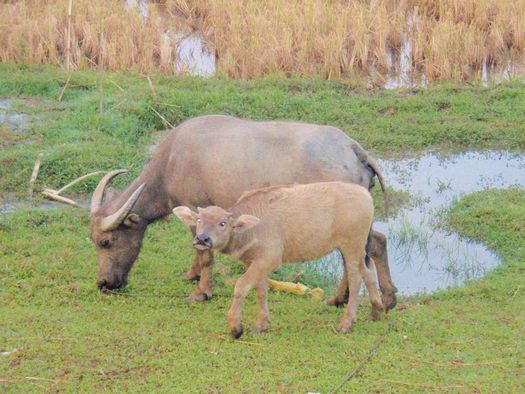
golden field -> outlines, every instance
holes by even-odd
[[[363,76],[380,82],[385,77],[398,57],[403,43],[409,47],[408,71],[420,72],[428,81],[453,80],[459,81],[480,79],[483,65],[504,67],[511,61],[517,64],[522,60],[525,41],[525,0],[354,0],[169,0],[147,5],[148,17],[140,16],[139,7],[129,7],[122,1],[72,0],[71,28],[68,30],[68,0],[54,1],[21,0],[0,3],[0,62],[52,63],[65,66],[69,57],[72,69],[97,67],[100,57],[104,70],[130,70],[141,73],[177,74],[175,66],[178,41],[173,33],[199,31],[215,51],[218,73],[234,78],[248,79],[271,74],[294,76],[316,75],[326,78],[344,78]]]

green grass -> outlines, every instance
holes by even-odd
[[[192,291],[193,285],[180,279],[191,258],[190,233],[176,221],[156,223],[148,232],[142,254],[131,275],[129,288],[120,296],[100,294],[95,288],[96,260],[94,249],[88,238],[88,215],[80,210],[22,211],[0,217],[0,352],[19,350],[7,356],[0,355],[0,384],[6,392],[56,391],[209,392],[329,392],[365,358],[378,340],[387,332],[378,352],[344,388],[345,392],[522,392],[525,388],[525,190],[484,191],[464,197],[451,210],[447,220],[457,230],[484,242],[497,250],[505,263],[485,278],[462,287],[428,296],[404,299],[396,309],[380,322],[370,322],[365,319],[371,308],[363,298],[355,331],[347,335],[336,334],[333,329],[339,323],[342,311],[309,298],[270,292],[269,303],[272,319],[270,333],[256,335],[248,332],[255,323],[256,303],[253,293],[246,301],[244,320],[248,333],[238,342],[228,340],[226,317],[232,290],[225,276],[217,275],[217,297],[203,304],[187,304],[182,297]],[[237,264],[220,259],[220,264],[231,268],[235,277],[239,269]]]
[[[89,239],[89,219],[87,213],[75,209],[27,210],[0,216],[0,352],[15,352],[0,356],[0,388],[9,392],[53,391],[216,392],[283,392],[332,391],[370,352],[380,338],[385,337],[376,354],[344,388],[344,392],[444,392],[521,392],[525,390],[525,211],[525,192],[517,188],[504,191],[486,191],[464,197],[452,208],[447,222],[455,229],[498,250],[505,264],[483,279],[449,291],[401,300],[399,307],[380,322],[368,322],[369,303],[362,298],[358,323],[350,336],[334,333],[343,312],[309,298],[271,292],[268,300],[272,317],[271,332],[261,335],[251,334],[257,310],[254,293],[247,299],[244,316],[247,333],[239,343],[228,339],[226,317],[232,291],[232,281],[243,269],[237,264],[219,257],[220,274],[216,274],[216,297],[204,304],[187,304],[183,299],[195,286],[181,279],[191,260],[190,233],[176,221],[155,223],[148,232],[138,263],[131,274],[129,287],[119,296],[99,294],[94,285],[97,268],[95,250]],[[146,147],[163,134],[165,126],[153,108],[174,124],[200,114],[223,113],[257,119],[290,119],[340,126],[376,155],[413,155],[428,147],[525,149],[525,93],[519,81],[484,88],[480,86],[445,86],[394,91],[369,91],[348,82],[270,78],[245,82],[215,79],[152,77],[158,96],[154,101],[145,78],[129,74],[104,74],[104,114],[98,113],[97,73],[90,72],[72,73],[70,83],[78,87],[66,90],[62,102],[57,100],[67,75],[55,67],[0,64],[0,98],[14,99],[11,111],[28,115],[30,133],[16,135],[3,125],[0,129],[0,198],[25,195],[34,160],[41,151],[44,155],[36,191],[45,186],[58,187],[87,172],[100,169],[130,168],[130,173],[115,182],[121,188],[139,173],[148,154]],[[307,264],[298,269],[285,268],[276,275],[289,280],[299,279],[311,286],[330,286]],[[96,186],[97,178],[76,187],[73,193],[87,195]],[[396,206],[408,202],[406,193],[395,191]],[[378,187],[374,192],[381,213]]]
[[[99,169],[106,170],[122,167],[130,169],[130,174],[117,180],[117,186],[126,184],[141,171],[147,152],[146,147],[162,135],[166,126],[153,109],[175,125],[186,119],[203,114],[220,113],[256,119],[286,119],[339,126],[376,155],[398,154],[413,155],[428,147],[456,148],[488,148],[525,149],[525,92],[521,82],[516,81],[487,88],[475,85],[459,86],[447,85],[431,87],[427,89],[377,90],[370,91],[349,82],[312,79],[287,79],[272,77],[251,81],[235,81],[217,78],[207,80],[191,77],[152,77],[158,98],[153,98],[145,77],[125,73],[104,75],[104,113],[100,114],[96,72],[73,72],[69,84],[77,88],[66,89],[62,101],[57,101],[67,76],[61,69],[45,66],[0,64],[0,98],[16,98],[14,110],[29,114],[31,133],[23,138],[10,136],[5,129],[0,129],[0,137],[10,142],[8,147],[0,147],[0,193],[25,194],[33,165],[38,153],[44,153],[41,172],[35,187],[59,187],[79,175]],[[92,179],[74,189],[78,193],[91,193],[98,179]]]

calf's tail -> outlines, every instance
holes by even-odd
[[[371,226],[367,240],[367,242],[365,248],[365,266],[368,268],[370,268],[369,264],[370,260],[370,254],[372,242],[372,226]]]

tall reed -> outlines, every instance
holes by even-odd
[[[522,63],[525,50],[525,0],[164,0],[148,6],[148,17],[141,16],[138,7],[126,7],[124,1],[108,0],[73,0],[71,39],[71,67],[76,68],[95,67],[100,44],[105,70],[130,70],[147,74],[157,72],[168,74],[176,73],[177,40],[172,33],[181,30],[188,32],[199,30],[216,53],[218,71],[231,77],[247,79],[275,73],[291,76],[317,75],[326,78],[345,78],[359,75],[374,79],[384,78],[402,47],[409,48],[409,72],[419,72],[428,80],[465,80],[479,78],[484,65],[503,67],[509,62]],[[67,0],[22,0],[0,3],[0,60],[42,63],[65,64],[67,55]],[[100,26],[104,26],[103,42],[99,43]]]

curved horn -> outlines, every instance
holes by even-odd
[[[145,183],[142,183],[132,194],[124,204],[114,213],[108,216],[103,218],[100,225],[102,231],[109,231],[114,229],[118,227],[122,223],[129,213],[140,196],[145,186]]]
[[[91,214],[93,214],[99,209],[102,202],[103,195],[106,187],[113,177],[123,173],[127,173],[129,171],[125,169],[121,169],[112,171],[105,175],[101,180],[97,186],[93,194],[91,201],[91,205],[90,210]]]

